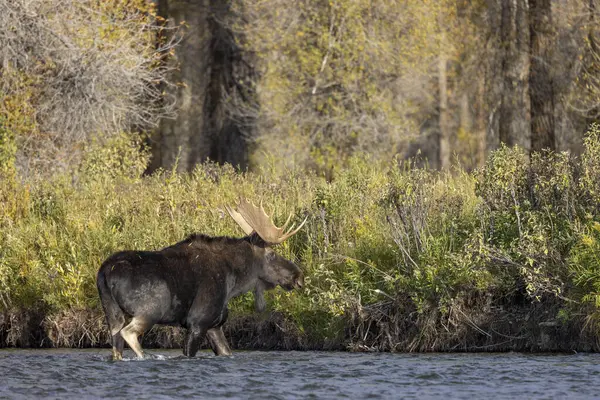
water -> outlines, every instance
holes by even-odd
[[[162,399],[181,398],[232,399],[390,399],[465,398],[522,399],[595,398],[600,397],[600,354],[550,355],[498,354],[414,354],[303,352],[237,352],[231,357],[215,357],[205,351],[193,359],[182,358],[180,351],[159,350],[151,351],[150,359],[138,360],[130,358],[122,362],[108,361],[109,349],[96,350],[0,350],[0,398],[75,398],[79,399],[110,398]],[[125,356],[132,357],[133,353],[126,351]]]

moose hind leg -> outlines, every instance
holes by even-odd
[[[233,354],[230,348],[223,332],[222,327],[217,328],[212,328],[207,331],[207,335],[212,349],[216,356],[229,356]]]
[[[140,358],[144,357],[142,348],[137,338],[142,334],[154,324],[150,322],[138,317],[134,317],[131,321],[126,327],[122,329],[120,333],[122,337],[136,354]]]
[[[112,358],[115,362],[116,361],[122,360],[122,355],[124,347],[124,340],[120,332],[118,332],[112,336]]]
[[[206,333],[206,329],[197,327],[188,328],[187,336],[186,336],[183,350],[184,356],[189,357],[194,357],[198,350],[202,340]]]
[[[106,313],[106,318],[109,329],[111,335],[112,351],[112,359],[116,361],[117,360],[122,360],[122,354],[124,346],[124,341],[122,336],[120,332],[125,324],[125,317],[121,310],[115,307],[107,307],[105,308],[109,310]]]
[[[99,284],[99,288],[102,305],[105,313],[107,323],[111,337],[112,347],[112,356],[113,360],[121,360],[124,344],[123,338],[120,333],[126,322],[125,314],[111,296],[107,292],[108,289],[106,289]]]

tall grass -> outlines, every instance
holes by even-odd
[[[296,222],[307,216],[308,222],[302,232],[278,247],[278,251],[302,265],[307,275],[305,291],[297,292],[272,291],[268,296],[269,309],[295,338],[295,347],[401,350],[546,349],[593,348],[600,321],[600,130],[594,126],[588,135],[584,155],[575,160],[564,154],[545,153],[528,158],[518,149],[502,148],[491,155],[484,168],[469,174],[458,167],[447,173],[415,168],[409,163],[382,164],[365,156],[355,158],[330,181],[303,170],[279,171],[267,168],[253,173],[239,173],[230,168],[205,163],[187,176],[166,170],[148,177],[142,174],[149,158],[140,142],[121,135],[106,145],[90,147],[80,169],[45,181],[18,182],[13,175],[0,181],[0,307],[4,316],[35,311],[43,316],[46,326],[59,326],[58,315],[80,315],[70,319],[71,331],[81,326],[86,312],[96,317],[89,330],[103,330],[94,274],[103,260],[113,252],[124,249],[160,249],[196,231],[212,235],[240,236],[241,232],[223,209],[241,196],[263,203],[279,225],[293,212]],[[251,293],[231,302],[233,317],[245,318],[253,312]],[[17,344],[5,334],[5,344]],[[0,329],[9,329],[6,317]]]

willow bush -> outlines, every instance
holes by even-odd
[[[142,175],[149,158],[141,140],[121,134],[106,142],[89,145],[80,167],[43,181],[2,178],[0,196],[0,302],[2,312],[34,309],[50,318],[68,310],[100,311],[94,276],[102,261],[113,252],[124,249],[156,249],[177,242],[193,232],[235,236],[242,234],[223,208],[243,196],[263,204],[279,225],[293,212],[296,223],[308,216],[305,229],[277,249],[303,266],[306,273],[306,288],[300,292],[273,291],[268,294],[268,310],[284,316],[307,343],[351,345],[372,336],[368,348],[391,349],[440,349],[440,341],[466,329],[486,331],[476,316],[491,315],[499,305],[521,307],[555,305],[545,319],[567,324],[583,317],[582,327],[595,334],[600,320],[600,221],[599,206],[600,130],[594,125],[586,140],[586,150],[579,160],[565,154],[543,153],[527,159],[520,149],[502,148],[491,155],[485,166],[472,174],[459,169],[444,173],[418,168],[407,162],[382,163],[365,155],[352,157],[331,181],[297,168],[283,171],[268,166],[254,173],[240,173],[228,166],[204,164],[188,175],[165,170],[150,176]],[[232,301],[232,316],[252,314],[252,293]],[[376,345],[382,341],[381,324],[394,319],[407,329],[387,334],[387,345]],[[372,324],[362,323],[376,310],[380,312]],[[410,342],[397,347],[406,337],[411,336]]]

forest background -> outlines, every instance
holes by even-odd
[[[308,286],[301,292],[271,292],[267,314],[253,315],[251,293],[234,301],[227,334],[234,347],[413,351],[486,350],[597,350],[600,318],[600,130],[596,124],[600,107],[599,14],[597,0],[451,0],[429,1],[354,0],[298,1],[264,0],[109,0],[0,0],[0,261],[0,346],[106,346],[108,338],[95,287],[95,274],[102,260],[115,251],[128,248],[159,249],[195,232],[217,235],[240,235],[222,208],[242,196],[262,201],[280,224],[292,211],[298,220],[308,217],[306,228],[278,250],[304,267]],[[146,345],[178,346],[182,337],[178,329],[160,328],[145,335]]]

